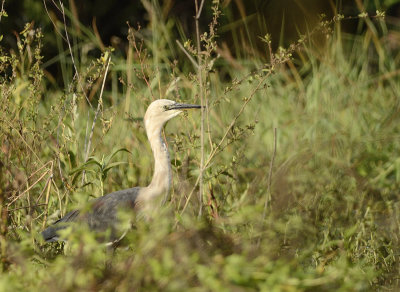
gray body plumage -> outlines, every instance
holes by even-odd
[[[156,198],[168,192],[171,184],[171,167],[169,157],[168,150],[161,136],[162,129],[166,122],[181,113],[183,109],[196,108],[202,108],[197,105],[181,104],[165,99],[160,99],[151,103],[146,112],[144,119],[146,131],[154,157],[154,173],[150,184],[146,187],[136,187],[111,193],[90,202],[89,207],[83,211],[75,210],[68,213],[42,232],[42,237],[49,242],[59,240],[59,236],[58,231],[68,226],[72,223],[83,224],[87,225],[91,230],[101,232],[111,228],[111,240],[114,241],[117,235],[116,228],[118,223],[117,212],[119,208],[122,208],[139,210],[146,213],[154,207],[154,203]]]
[[[58,241],[59,239],[58,231],[65,228],[73,222],[86,224],[91,230],[98,232],[103,232],[110,228],[112,232],[110,238],[113,242],[117,237],[117,234],[115,233],[115,229],[118,222],[117,213],[118,209],[135,209],[140,188],[138,187],[117,191],[96,199],[89,202],[90,207],[86,212],[82,212],[79,210],[74,210],[68,213],[62,218],[58,220],[52,225],[42,232],[42,236],[46,242]]]

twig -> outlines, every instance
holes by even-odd
[[[63,3],[60,1],[61,12],[63,17],[63,21],[65,33],[66,41],[68,45],[69,50],[71,57],[72,62],[75,70],[75,74],[77,75],[78,80],[78,84],[80,85],[82,92],[86,99],[91,109],[93,107],[89,99],[88,98],[81,82],[80,76],[76,66],[75,60],[73,54],[71,45],[68,34],[66,22],[64,8]]]
[[[67,42],[67,40],[62,34],[59,30],[56,24],[50,15],[50,14],[47,7],[46,2],[46,0],[43,0],[44,7],[47,14],[54,27],[55,31],[61,36],[63,40]],[[53,2],[53,3],[57,8],[58,10],[58,6]]]
[[[1,22],[2,14],[4,11],[4,6],[5,0],[3,0],[1,5],[0,16],[0,20]]]
[[[176,40],[176,42],[181,50],[182,50],[192,63],[197,71],[198,67],[199,69],[199,65],[198,64],[194,59],[184,47],[180,42],[179,40]]]
[[[58,10],[62,13],[61,9],[58,7],[54,0],[51,0],[51,1],[53,4],[57,9]]]
[[[210,147],[210,151],[212,152],[214,148],[213,146],[211,134],[210,121],[209,114],[210,112],[208,102],[206,105],[207,127],[207,131],[209,142]]]
[[[51,174],[47,179],[45,185],[43,189],[39,195],[36,200],[36,204],[38,203],[47,187],[50,182],[51,184],[51,178],[52,180]]]
[[[49,175],[50,180],[47,186],[47,189],[45,203],[45,213],[42,227],[44,228],[46,224],[48,213],[48,205],[50,193],[51,183],[53,176],[53,163],[51,164],[50,177]]]
[[[126,61],[127,87],[126,93],[125,96],[125,112],[128,113],[130,112],[130,105],[131,93],[132,75],[132,71],[131,66],[132,68],[133,51],[131,42],[128,42],[128,48]]]
[[[52,161],[48,161],[48,162],[33,172],[28,178],[28,180],[30,179],[38,172],[49,164],[51,164],[54,162]]]
[[[88,158],[91,146],[92,139],[96,122],[102,103],[101,101],[102,99],[105,83],[106,78],[108,73],[108,69],[110,64],[111,58],[111,56],[109,56],[107,61],[107,65],[105,71],[103,80],[100,94],[97,107],[93,121],[87,145],[84,162],[86,163]],[[83,174],[82,181],[84,178],[84,171]]]
[[[86,152],[87,153],[88,151],[88,141],[89,141],[88,137],[89,119],[90,115],[88,110],[86,124],[85,134],[84,145],[85,160],[84,162],[86,162],[87,158]],[[85,169],[82,174],[82,178],[81,183],[83,186],[85,175]]]
[[[196,19],[198,20],[200,17],[202,12],[203,6],[205,1],[203,0],[202,0],[200,4],[200,6],[197,12],[196,13]],[[196,2],[196,10],[197,8],[197,0]]]
[[[62,209],[62,203],[60,195],[59,190],[53,178],[51,179],[51,183],[52,183],[54,188],[56,191],[59,202],[59,208],[61,212],[61,214],[63,214]],[[65,191],[68,192],[68,189]]]
[[[43,162],[41,160],[38,156],[33,150],[31,147],[23,137],[20,133],[8,120],[0,118],[0,120],[1,120],[7,123],[9,127],[13,129],[15,131],[22,141],[26,146],[32,153],[42,165],[42,167],[44,166]]]
[[[201,127],[200,131],[201,131],[200,135],[201,151],[200,172],[199,177],[199,212],[198,214],[199,218],[202,214],[203,204],[203,184],[204,162],[204,116],[205,118],[204,111],[204,105],[205,101],[204,101],[203,78],[203,70],[201,53],[200,32],[199,25],[199,21],[204,3],[204,0],[201,3],[199,8],[198,1],[199,0],[195,0],[196,15],[195,20],[196,27],[197,49],[197,61],[198,65],[197,69],[197,73],[199,85],[199,91],[201,103]]]
[[[61,108],[62,112],[62,114],[60,114],[58,122],[56,129],[57,129],[56,141],[57,151],[56,155],[57,159],[57,164],[60,176],[62,182],[67,185],[68,184],[63,174],[61,164],[60,153],[61,155],[60,136],[60,126],[65,115],[66,109],[65,110],[67,100],[65,100]],[[72,101],[75,106],[76,104],[76,95],[74,92],[73,96],[73,100]],[[75,120],[75,117],[72,119]]]
[[[16,201],[23,195],[35,186],[38,182],[42,180],[46,174],[48,174],[52,169],[52,165],[50,170],[46,170],[33,184],[20,194],[16,197],[9,203],[7,204],[7,208],[8,207],[14,203]]]
[[[146,78],[145,69],[144,63],[146,60],[146,54],[142,55],[143,49],[142,50],[143,44],[143,40],[141,40],[139,48],[138,46],[137,46],[134,32],[128,23],[129,28],[128,33],[128,40],[130,44],[132,41],[132,44],[136,52],[138,57],[141,70],[142,76],[141,76],[145,82],[148,88],[152,98],[152,100],[155,100],[151,85],[147,77]],[[140,25],[138,29],[140,30]]]

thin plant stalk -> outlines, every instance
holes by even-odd
[[[102,98],[104,90],[105,80],[106,80],[109,67],[111,59],[111,58],[109,55],[107,62],[107,63],[104,74],[101,90],[97,108],[95,114],[93,121],[92,126],[87,145],[84,162],[85,163],[87,162],[91,146],[92,139],[97,118],[101,108],[102,102]],[[83,183],[85,175],[85,172],[83,172],[82,179],[82,183]]]
[[[233,127],[236,123],[237,120],[242,114],[247,105],[252,99],[261,86],[267,79],[267,78],[273,73],[269,72],[261,79],[257,85],[248,98],[246,98],[241,108],[225,131],[224,135],[223,136],[217,145],[209,155],[206,161],[203,165],[205,169],[218,152],[226,138],[227,138],[228,134]],[[185,211],[194,191],[196,187],[200,184],[200,180],[201,176],[199,176],[195,183],[195,184],[186,200],[185,204],[181,212],[181,216]]]
[[[264,207],[262,221],[265,219],[268,206],[270,206],[271,196],[271,195],[272,175],[274,163],[276,155],[277,143],[277,130],[278,129],[274,128],[274,145],[273,152],[270,164],[269,172],[268,177],[268,188],[266,193],[266,197]]]
[[[201,55],[200,31],[199,26],[199,21],[204,3],[204,0],[202,0],[199,7],[198,0],[195,0],[196,14],[195,21],[196,27],[197,49],[197,62],[198,66],[197,69],[197,73],[199,85],[199,92],[201,103],[201,127],[200,131],[201,131],[200,135],[201,151],[200,170],[199,179],[199,212],[198,214],[199,218],[202,214],[203,204],[203,183],[204,161],[204,123],[205,117],[204,108],[205,100],[203,84],[203,63]]]

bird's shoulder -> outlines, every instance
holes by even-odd
[[[121,190],[110,193],[106,195],[93,200],[92,204],[92,208],[95,210],[99,208],[113,208],[117,206],[134,208],[135,207],[138,195],[141,188],[139,187],[132,188]]]
[[[114,192],[108,194],[91,201],[87,209],[80,210],[78,221],[82,221],[87,223],[92,230],[104,230],[109,227],[114,225],[117,221],[117,211],[120,209],[134,209],[137,207],[137,203],[136,199],[139,193],[140,188],[138,187],[122,190]]]

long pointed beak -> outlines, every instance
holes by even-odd
[[[200,105],[188,104],[178,103],[176,103],[174,104],[170,106],[169,106],[168,110],[177,110],[188,109],[197,108],[201,108],[201,106]]]

